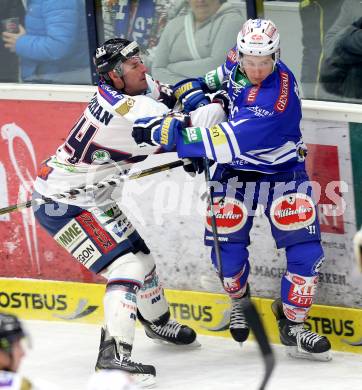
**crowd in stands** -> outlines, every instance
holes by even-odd
[[[120,37],[135,40],[147,51],[146,64],[154,79],[173,84],[185,78],[201,76],[221,64],[243,22],[247,19],[245,3],[240,0],[157,0],[150,1],[129,0],[98,0],[95,11],[98,44],[112,37]],[[0,82],[46,83],[61,84],[91,84],[97,82],[92,75],[92,48],[89,44],[89,34],[87,30],[87,14],[84,0],[64,0],[60,2],[45,0],[0,0],[1,29],[0,50],[2,61],[0,65]],[[302,58],[300,84],[303,98],[309,99],[357,102],[361,99],[362,5],[359,0],[338,0],[331,2],[327,0],[286,0],[285,3],[297,3],[293,9],[298,12],[302,27],[300,47]],[[285,59],[294,53],[283,53]]]

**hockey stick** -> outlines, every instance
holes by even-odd
[[[114,187],[127,180],[133,180],[178,167],[182,166],[186,163],[182,160],[177,160],[172,162],[156,166],[135,172],[129,175],[120,175],[111,179],[99,182],[95,184],[84,186],[47,197],[40,198],[33,201],[31,200],[21,203],[13,205],[0,209],[0,216],[5,214],[43,204],[52,203],[58,200],[76,197],[78,195],[88,193],[98,189],[103,189],[107,187]]]
[[[262,321],[252,301],[248,298],[243,298],[242,302],[243,312],[259,346],[262,355],[265,368],[263,379],[261,384],[258,390],[264,390],[269,380],[275,365],[275,358]],[[211,224],[214,243],[215,254],[219,278],[223,286],[223,273],[220,248],[218,237],[216,217],[214,210],[214,197],[213,195],[214,189],[210,184],[210,171],[208,159],[204,158],[205,177],[207,188],[207,196],[208,204],[210,209],[209,214],[211,220]]]

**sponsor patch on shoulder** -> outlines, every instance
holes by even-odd
[[[113,106],[114,105],[120,100],[124,98],[124,95],[119,93],[110,86],[104,83],[103,83],[98,86],[98,91],[101,96],[110,104]]]
[[[230,50],[229,51],[227,55],[227,59],[233,63],[236,63],[237,61],[237,53],[235,49],[234,48]]]

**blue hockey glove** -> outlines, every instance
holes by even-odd
[[[165,116],[158,116],[156,117],[147,117],[141,118],[136,120],[133,126],[132,136],[137,144],[141,146],[151,145],[154,146],[159,146],[159,144],[156,140],[154,136],[155,133],[159,128]]]
[[[173,113],[165,117],[149,117],[136,120],[133,126],[132,136],[138,145],[146,144],[156,146],[162,146],[163,150],[170,151],[174,150],[176,143],[176,134],[182,129],[188,126],[190,120],[189,116],[177,113]]]
[[[203,91],[201,83],[198,79],[186,79],[175,84],[173,87],[174,94],[177,100],[182,104],[184,111],[188,113],[202,106],[209,104],[210,100],[208,99]]]

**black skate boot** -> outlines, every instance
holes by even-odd
[[[132,345],[117,342],[115,338],[108,336],[106,331],[102,328],[101,339],[97,361],[95,368],[96,370],[107,369],[117,369],[125,372],[132,376],[132,377],[139,386],[144,387],[153,387],[155,383],[156,370],[154,366],[150,365],[145,365],[141,363],[136,363],[131,360]]]
[[[247,285],[247,289],[244,295],[240,298],[231,298],[231,309],[229,330],[234,340],[240,343],[245,342],[249,335],[250,330],[242,309],[242,302],[244,298],[250,297],[250,292],[249,285]]]
[[[150,338],[157,343],[164,343],[190,347],[192,348],[199,347],[200,343],[196,339],[197,336],[195,331],[191,328],[185,325],[180,324],[175,320],[170,318],[170,313],[169,311],[164,314],[155,321],[152,322],[152,323],[144,319],[139,311],[137,311],[137,317],[144,327],[146,335]]]
[[[321,361],[330,361],[332,358],[330,349],[331,345],[327,338],[309,330],[304,327],[304,323],[297,323],[290,320],[284,315],[282,303],[280,297],[272,303],[272,310],[277,320],[278,324],[281,343],[286,346],[287,354],[288,356],[296,358],[302,358]]]

